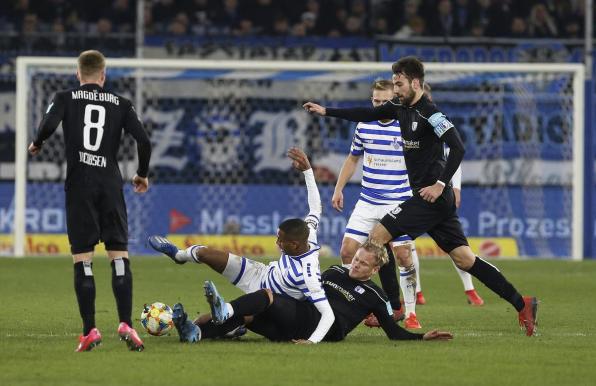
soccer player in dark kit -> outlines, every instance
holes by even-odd
[[[42,120],[36,137],[27,150],[33,155],[39,154],[45,140],[51,136],[62,121],[67,167],[65,186],[65,201],[68,235],[74,262],[74,285],[83,324],[83,333],[80,337],[76,352],[89,351],[102,342],[101,334],[95,325],[95,285],[92,268],[92,261],[95,245],[103,240],[112,268],[112,285],[120,322],[117,332],[132,351],[140,351],[144,349],[143,343],[132,326],[131,316],[132,306],[132,277],[128,255],[128,230],[126,206],[123,194],[123,183],[117,160],[117,155],[123,130],[136,140],[139,164],[137,172],[132,181],[136,193],[146,193],[149,184],[147,176],[152,145],[130,101],[103,88],[106,79],[105,58],[99,51],[90,50],[81,53],[78,58],[77,79],[81,82],[78,88],[57,92],[47,109]]]
[[[409,56],[400,59],[392,65],[394,90],[397,98],[375,108],[351,108],[343,109],[327,108],[312,102],[305,103],[304,107],[309,113],[340,118],[356,122],[366,122],[384,119],[398,119],[400,123],[406,165],[414,195],[383,217],[370,234],[371,241],[382,245],[401,235],[407,235],[414,239],[427,232],[440,247],[450,255],[457,267],[472,274],[494,292],[507,301],[518,311],[518,319],[527,336],[532,336],[535,332],[538,303],[537,298],[529,296],[523,297],[495,266],[475,255],[469,246],[457,214],[454,194],[450,181],[461,162],[465,151],[462,139],[452,123],[424,94],[424,66],[419,59]],[[444,142],[451,150],[445,160],[443,148]]]

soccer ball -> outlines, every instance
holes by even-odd
[[[172,309],[166,304],[159,302],[156,302],[144,305],[141,315],[141,323],[148,333],[155,336],[161,336],[167,334],[174,326],[172,319],[173,313]]]

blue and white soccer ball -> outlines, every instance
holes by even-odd
[[[167,334],[174,326],[172,319],[173,312],[170,306],[160,302],[155,302],[151,304],[146,304],[143,306],[143,310],[141,314],[141,323],[145,329],[150,335],[159,336]]]

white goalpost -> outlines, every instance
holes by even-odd
[[[142,101],[141,120],[148,122],[156,150],[152,159],[153,183],[167,187],[184,201],[201,194],[200,202],[187,205],[189,217],[208,217],[204,209],[212,209],[211,222],[227,209],[215,197],[225,198],[225,205],[247,216],[260,215],[252,212],[247,201],[254,201],[260,184],[292,185],[295,180],[287,180],[287,171],[278,168],[280,149],[289,144],[304,145],[318,156],[319,170],[338,169],[335,154],[348,154],[345,144],[350,142],[349,125],[312,117],[299,110],[303,101],[312,100],[335,106],[368,106],[370,81],[378,77],[391,77],[391,63],[273,62],[112,58],[107,60],[108,73],[107,87],[135,101]],[[477,208],[480,213],[464,212],[465,226],[482,237],[508,237],[515,239],[522,256],[564,257],[582,261],[584,237],[584,221],[591,221],[583,212],[584,172],[584,68],[582,64],[425,63],[426,81],[432,85],[433,99],[463,133],[468,151],[464,165],[464,193],[470,185],[471,198],[467,208]],[[58,90],[73,87],[76,59],[48,57],[18,57],[16,63],[17,80],[12,255],[26,256],[27,207],[43,208],[48,194],[58,195],[64,176],[63,170],[48,169],[50,163],[60,160],[61,148],[57,140],[48,145],[54,152],[40,161],[28,158],[26,150],[49,99]],[[167,193],[129,204],[131,239],[139,245],[152,221],[147,207],[159,211]],[[125,179],[134,169],[135,147],[124,138],[121,165]],[[240,228],[253,229],[244,217],[234,218]],[[193,232],[210,231],[208,226],[191,224]],[[331,245],[337,241],[330,232],[326,241]],[[135,83],[144,85],[138,92]],[[265,208],[272,203],[256,204]]]

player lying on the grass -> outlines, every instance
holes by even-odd
[[[202,339],[220,337],[244,325],[248,329],[273,341],[292,341],[296,343],[309,343],[308,339],[319,323],[320,315],[311,303],[298,301],[278,294],[266,288],[240,297],[228,303],[220,296],[212,282],[205,282],[205,293],[211,308],[211,315],[203,315],[194,322],[189,321],[181,303],[174,306],[174,322],[182,342],[196,342]],[[323,339],[325,341],[342,341],[370,312],[376,316],[388,338],[392,340],[445,340],[452,339],[452,333],[435,330],[422,334],[412,333],[397,325],[393,319],[390,305],[383,291],[370,279],[388,259],[385,248],[367,241],[357,251],[352,261],[350,269],[334,265],[322,273],[323,286],[330,304],[336,316],[335,321]]]
[[[288,157],[292,160],[293,167],[304,174],[308,195],[309,213],[304,220],[296,218],[283,221],[279,226],[277,234],[277,244],[282,253],[280,260],[266,264],[204,246],[194,245],[184,250],[180,250],[166,239],[159,236],[149,236],[149,243],[154,249],[167,255],[178,264],[189,262],[204,263],[227,278],[231,282],[247,294],[266,288],[277,294],[312,303],[321,316],[316,328],[307,339],[312,342],[317,343],[326,335],[334,320],[334,315],[321,285],[320,278],[319,253],[320,247],[317,243],[317,230],[322,210],[320,197],[311,166],[307,157],[301,149],[291,148],[288,152]]]
[[[404,146],[404,155],[411,185],[414,195],[383,217],[380,223],[375,226],[370,234],[370,238],[380,245],[405,234],[414,239],[427,232],[442,250],[446,251],[458,267],[472,274],[494,292],[510,303],[518,312],[518,321],[528,336],[532,336],[535,330],[538,301],[534,296],[523,297],[496,267],[474,254],[470,248],[457,214],[454,194],[450,181],[462,161],[465,151],[463,141],[452,123],[424,94],[424,66],[420,60],[412,56],[402,58],[392,65],[394,90],[397,99],[373,108],[349,108],[345,109],[329,108],[310,102],[305,103],[304,107],[308,112],[319,115],[336,117],[356,122],[386,119],[399,119]],[[448,158],[444,158],[444,143],[451,149]]]
[[[105,57],[98,51],[90,50],[81,53],[78,58],[77,75],[80,87],[57,92],[47,109],[40,124],[38,133],[28,149],[32,155],[36,155],[42,150],[43,144],[55,131],[61,122],[63,130],[67,168],[65,186],[65,201],[68,237],[74,263],[74,287],[83,324],[83,330],[76,352],[89,351],[101,342],[101,335],[95,324],[95,300],[96,292],[92,266],[94,247],[103,240],[112,268],[112,285],[120,322],[117,332],[132,351],[143,351],[143,343],[132,326],[132,275],[129,262],[127,213],[122,188],[123,182],[116,157],[123,131],[132,135],[136,141],[139,161],[137,173],[132,180],[135,193],[145,193],[150,185],[147,178],[152,144],[131,102],[127,99],[104,88],[106,78]]]

